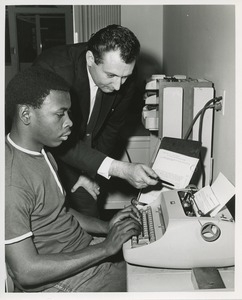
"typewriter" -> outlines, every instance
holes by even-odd
[[[143,207],[138,206],[142,216],[142,225],[143,229],[140,236],[135,236],[123,245],[123,253],[125,261],[131,264],[153,267],[187,269],[198,267],[224,267],[234,265],[234,229],[235,223],[228,209],[225,207],[214,217],[199,215],[199,210],[194,203],[190,204],[185,200],[185,192],[177,190],[172,190],[163,192],[151,203]]]

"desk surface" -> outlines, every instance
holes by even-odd
[[[151,268],[127,264],[127,288],[128,292],[157,292],[190,291],[195,291],[191,278],[191,269],[184,270],[180,270],[155,268]],[[218,269],[226,287],[226,291],[233,291],[234,287],[234,266],[229,268],[220,268]],[[209,291],[215,291],[214,289]]]

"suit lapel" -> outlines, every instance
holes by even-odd
[[[81,56],[78,63],[77,64],[77,74],[75,84],[75,88],[79,99],[78,100],[78,105],[81,112],[82,118],[82,125],[85,129],[86,126],[89,114],[90,106],[90,90],[89,83],[86,66],[86,58],[84,54],[83,56]]]

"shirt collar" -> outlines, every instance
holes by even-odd
[[[89,81],[90,89],[92,90],[93,89],[97,89],[98,87],[93,80],[88,67],[87,65],[87,72]]]
[[[13,141],[10,137],[10,134],[8,134],[7,137],[8,142],[14,147],[19,150],[25,153],[37,156],[43,155],[42,154],[36,151],[32,151],[24,148],[20,146],[19,146],[15,143]]]

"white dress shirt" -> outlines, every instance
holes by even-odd
[[[87,66],[87,71],[89,80],[90,92],[90,109],[89,113],[88,122],[89,122],[91,114],[92,113],[95,102],[96,95],[98,88],[98,87],[93,80],[89,71],[88,67]],[[109,171],[111,164],[113,161],[113,159],[109,157],[106,157],[103,161],[98,170],[97,171],[98,174],[108,179],[110,178]]]
[[[96,95],[98,88],[98,87],[93,80],[89,71],[88,67],[87,66],[88,80],[89,78],[90,94],[90,107],[88,121],[89,122],[91,116],[91,112],[92,113],[95,102]]]

